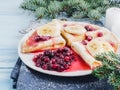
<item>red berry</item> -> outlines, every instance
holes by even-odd
[[[69,65],[67,64],[65,65],[64,66],[65,69],[69,69]]]
[[[86,25],[85,28],[87,31],[95,31],[96,30],[93,26],[89,25]]]
[[[41,36],[40,39],[40,41],[45,41],[50,39],[52,37],[48,36]]]
[[[33,61],[36,62],[37,60],[37,58],[33,58]]]
[[[58,65],[57,64],[53,64],[52,67],[53,69],[57,69],[58,67]]]
[[[62,65],[59,70],[59,72],[61,72],[65,70],[65,69]]]
[[[47,70],[47,65],[43,65],[42,68],[42,69]]]
[[[65,52],[69,51],[69,48],[65,47],[63,50],[63,52]]]
[[[34,62],[38,62],[37,61],[39,57],[39,55],[35,55],[33,59]]]
[[[34,61],[36,66],[39,67],[40,67],[45,70],[51,70],[61,72],[69,68],[71,64],[71,62],[73,62],[75,60],[73,52],[69,49],[71,48],[65,47],[64,48],[60,48],[55,50],[45,50],[42,54],[36,55],[34,56],[33,61]]]
[[[53,65],[54,63],[55,65],[56,60],[55,59],[51,59]]]
[[[84,40],[81,42],[83,45],[87,45],[88,41],[86,40]]]
[[[86,40],[89,41],[90,41],[94,38],[91,36],[86,36]]]
[[[69,56],[65,56],[65,61],[69,61],[70,59],[70,57]]]
[[[49,36],[40,36],[38,35],[34,37],[34,39],[36,42],[49,40],[51,37]]]
[[[34,37],[34,39],[36,42],[40,41],[40,36],[38,35]]]
[[[41,65],[38,63],[37,62],[35,66],[38,67]]]
[[[47,56],[44,60],[46,62],[48,62],[50,60]]]
[[[97,36],[100,37],[104,36],[103,35],[103,33],[102,32],[98,32]]]

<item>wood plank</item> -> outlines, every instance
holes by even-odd
[[[0,49],[1,53],[0,51],[0,68],[4,68],[9,67],[10,68],[14,67],[14,66],[16,62],[18,57],[17,50],[13,49],[12,50],[10,49],[5,50],[7,49]]]
[[[20,4],[24,1],[22,0],[0,0],[0,14],[4,14],[4,15],[9,13],[10,14],[17,14],[21,12],[22,11],[18,10],[20,6]]]
[[[12,89],[12,80],[10,78],[10,74],[12,69],[0,69],[0,90],[14,90],[16,89]]]
[[[20,5],[23,0],[0,0],[0,90],[13,90],[12,87],[12,80],[10,78],[11,71],[16,62],[18,56],[17,51],[18,43],[21,38],[23,35],[19,33],[19,30],[26,28],[34,18],[32,14],[30,13],[26,13],[26,11],[22,10],[20,7]]]
[[[11,47],[9,46],[13,47],[12,46],[16,47],[18,42],[22,36],[21,35],[19,32],[19,30],[21,30],[28,26],[30,23],[29,22],[34,19],[32,18],[28,18],[30,17],[20,15],[16,16],[8,16],[10,15],[6,16],[0,15],[0,25],[1,23],[0,29],[1,27],[0,33],[2,38],[0,38],[0,42],[3,42],[1,43],[0,44],[0,46]]]

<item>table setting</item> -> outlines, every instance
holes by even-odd
[[[87,18],[79,18],[66,17],[66,13],[62,12],[63,13],[59,15],[54,19],[42,18],[45,15],[39,14],[45,12],[37,12],[40,8],[36,10],[37,17],[42,19],[35,20],[28,28],[19,31],[19,33],[25,35],[21,39],[18,45],[18,56],[17,61],[11,73],[10,77],[12,80],[12,88],[19,90],[119,90],[119,77],[120,71],[119,42],[119,37],[120,39],[119,33],[120,25],[119,27],[120,21],[118,20],[120,17],[120,8],[116,7],[111,7],[106,10],[105,15],[98,20],[96,19],[100,16],[96,17],[88,12]],[[23,3],[21,8],[28,9],[27,4]],[[60,5],[55,7],[59,9]],[[93,20],[89,18],[95,18]],[[51,3],[50,1],[46,3]],[[97,14],[95,10],[96,16]],[[61,2],[63,1],[58,1]]]

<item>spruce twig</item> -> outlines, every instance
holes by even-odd
[[[108,79],[108,83],[112,85],[114,88],[114,90],[119,90],[120,88],[120,55],[118,54],[113,53],[115,52],[107,52],[109,53],[104,53],[97,55],[96,54],[96,59],[100,61],[102,61],[103,65],[103,66],[98,68],[93,71],[93,75],[94,75],[101,79],[106,78]]]
[[[36,18],[43,18],[45,17],[54,18],[58,15],[59,15],[60,12],[66,12],[67,14],[67,16],[77,18],[89,18],[93,20],[98,20],[102,17],[101,16],[105,14],[106,9],[113,6],[120,7],[120,2],[116,0],[112,1],[114,0],[24,0],[24,1],[21,5],[22,8],[25,9],[32,11],[34,11],[32,12],[36,14],[34,15],[38,17]],[[42,9],[43,11],[41,11]],[[44,10],[43,9],[44,7]]]

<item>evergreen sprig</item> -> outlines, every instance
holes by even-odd
[[[106,9],[112,6],[114,6],[119,7],[120,5],[120,4],[119,0],[113,0],[115,1],[111,0],[24,0],[24,1],[21,5],[22,8],[25,9],[30,10],[34,12],[36,17],[38,18],[42,18],[47,17],[53,18],[57,17],[60,13],[61,12],[66,12],[66,13],[68,17],[81,18],[86,17],[84,18],[89,18],[93,20],[97,20],[100,19],[101,16],[105,14]]]
[[[94,75],[101,79],[106,78],[108,79],[108,83],[112,85],[113,85],[114,89],[116,90],[120,90],[120,55],[118,54],[113,53],[115,52],[110,52],[106,53],[103,53],[99,55],[96,56],[96,59],[100,61],[102,61],[103,65],[102,67],[97,68],[93,71],[93,75]]]

